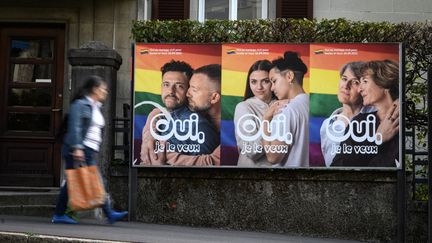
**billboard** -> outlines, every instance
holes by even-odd
[[[136,44],[134,52],[133,91],[134,112],[133,119],[133,165],[138,167],[155,166],[203,166],[284,168],[291,167],[400,167],[399,98],[401,91],[400,73],[401,67],[400,44],[262,44]]]

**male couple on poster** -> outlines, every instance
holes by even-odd
[[[146,124],[142,132],[142,142],[140,156],[142,165],[201,166],[220,165],[220,139],[219,135],[220,127],[221,79],[221,67],[217,64],[211,64],[200,67],[194,70],[187,62],[172,60],[161,67],[162,76],[161,91],[162,102],[166,107],[155,108],[148,116]]]

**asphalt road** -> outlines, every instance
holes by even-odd
[[[48,218],[21,216],[12,216],[0,215],[0,239],[6,235],[10,236],[9,232],[22,233],[33,236],[42,235],[67,237],[62,239],[75,238],[93,240],[106,240],[118,242],[141,242],[174,243],[217,242],[230,242],[234,243],[239,242],[258,243],[267,242],[265,243],[287,242],[306,243],[355,242],[332,239],[325,239],[279,234],[224,230],[207,228],[199,228],[180,226],[148,224],[133,222],[118,222],[112,225],[97,220],[87,219],[82,219],[78,225],[74,225],[52,224]]]

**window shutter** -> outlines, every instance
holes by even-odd
[[[313,18],[312,14],[313,8],[313,0],[277,0],[276,9],[276,17],[279,18],[307,18],[311,19]]]
[[[167,20],[173,20],[188,19],[189,17],[189,0],[153,0],[152,3],[152,19]]]

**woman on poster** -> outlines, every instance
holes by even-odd
[[[322,153],[327,167],[330,166],[335,156],[335,148],[340,146],[340,142],[331,140],[330,135],[339,137],[345,135],[345,130],[349,123],[353,118],[355,116],[360,113],[368,113],[376,110],[370,106],[363,107],[363,101],[358,88],[360,84],[361,73],[361,69],[365,62],[351,62],[344,65],[343,66],[340,71],[340,78],[337,97],[342,106],[334,111],[329,118],[325,119],[320,129],[321,147]],[[327,136],[328,132],[330,136]]]
[[[269,76],[272,83],[272,90],[279,100],[272,105],[263,116],[263,135],[262,144],[268,161],[276,167],[309,167],[309,97],[302,88],[304,75],[307,71],[307,67],[299,57],[297,53],[288,51],[283,54],[285,56],[272,61],[273,66],[269,73]],[[289,102],[282,102],[288,100]]]
[[[398,134],[399,130],[399,99],[399,68],[397,63],[389,60],[371,61],[366,63],[362,68],[362,75],[358,89],[363,99],[363,106],[373,106],[375,110],[368,113],[361,113],[354,118],[350,126],[363,123],[367,125],[359,125],[359,129],[353,127],[347,140],[340,143],[343,148],[350,148],[350,153],[340,153],[336,155],[331,166],[350,166],[373,167],[397,167],[399,163],[399,138]]]
[[[238,166],[250,167],[261,166],[271,166],[263,151],[257,151],[256,147],[261,145],[261,140],[259,137],[253,141],[247,141],[241,138],[245,136],[250,137],[257,133],[264,113],[266,112],[275,101],[275,97],[271,90],[272,85],[269,78],[269,72],[272,67],[271,61],[266,60],[258,60],[250,67],[247,76],[245,93],[243,101],[237,104],[234,115],[234,123],[236,127],[235,132],[236,141],[239,152]],[[247,123],[256,129],[245,131]]]

